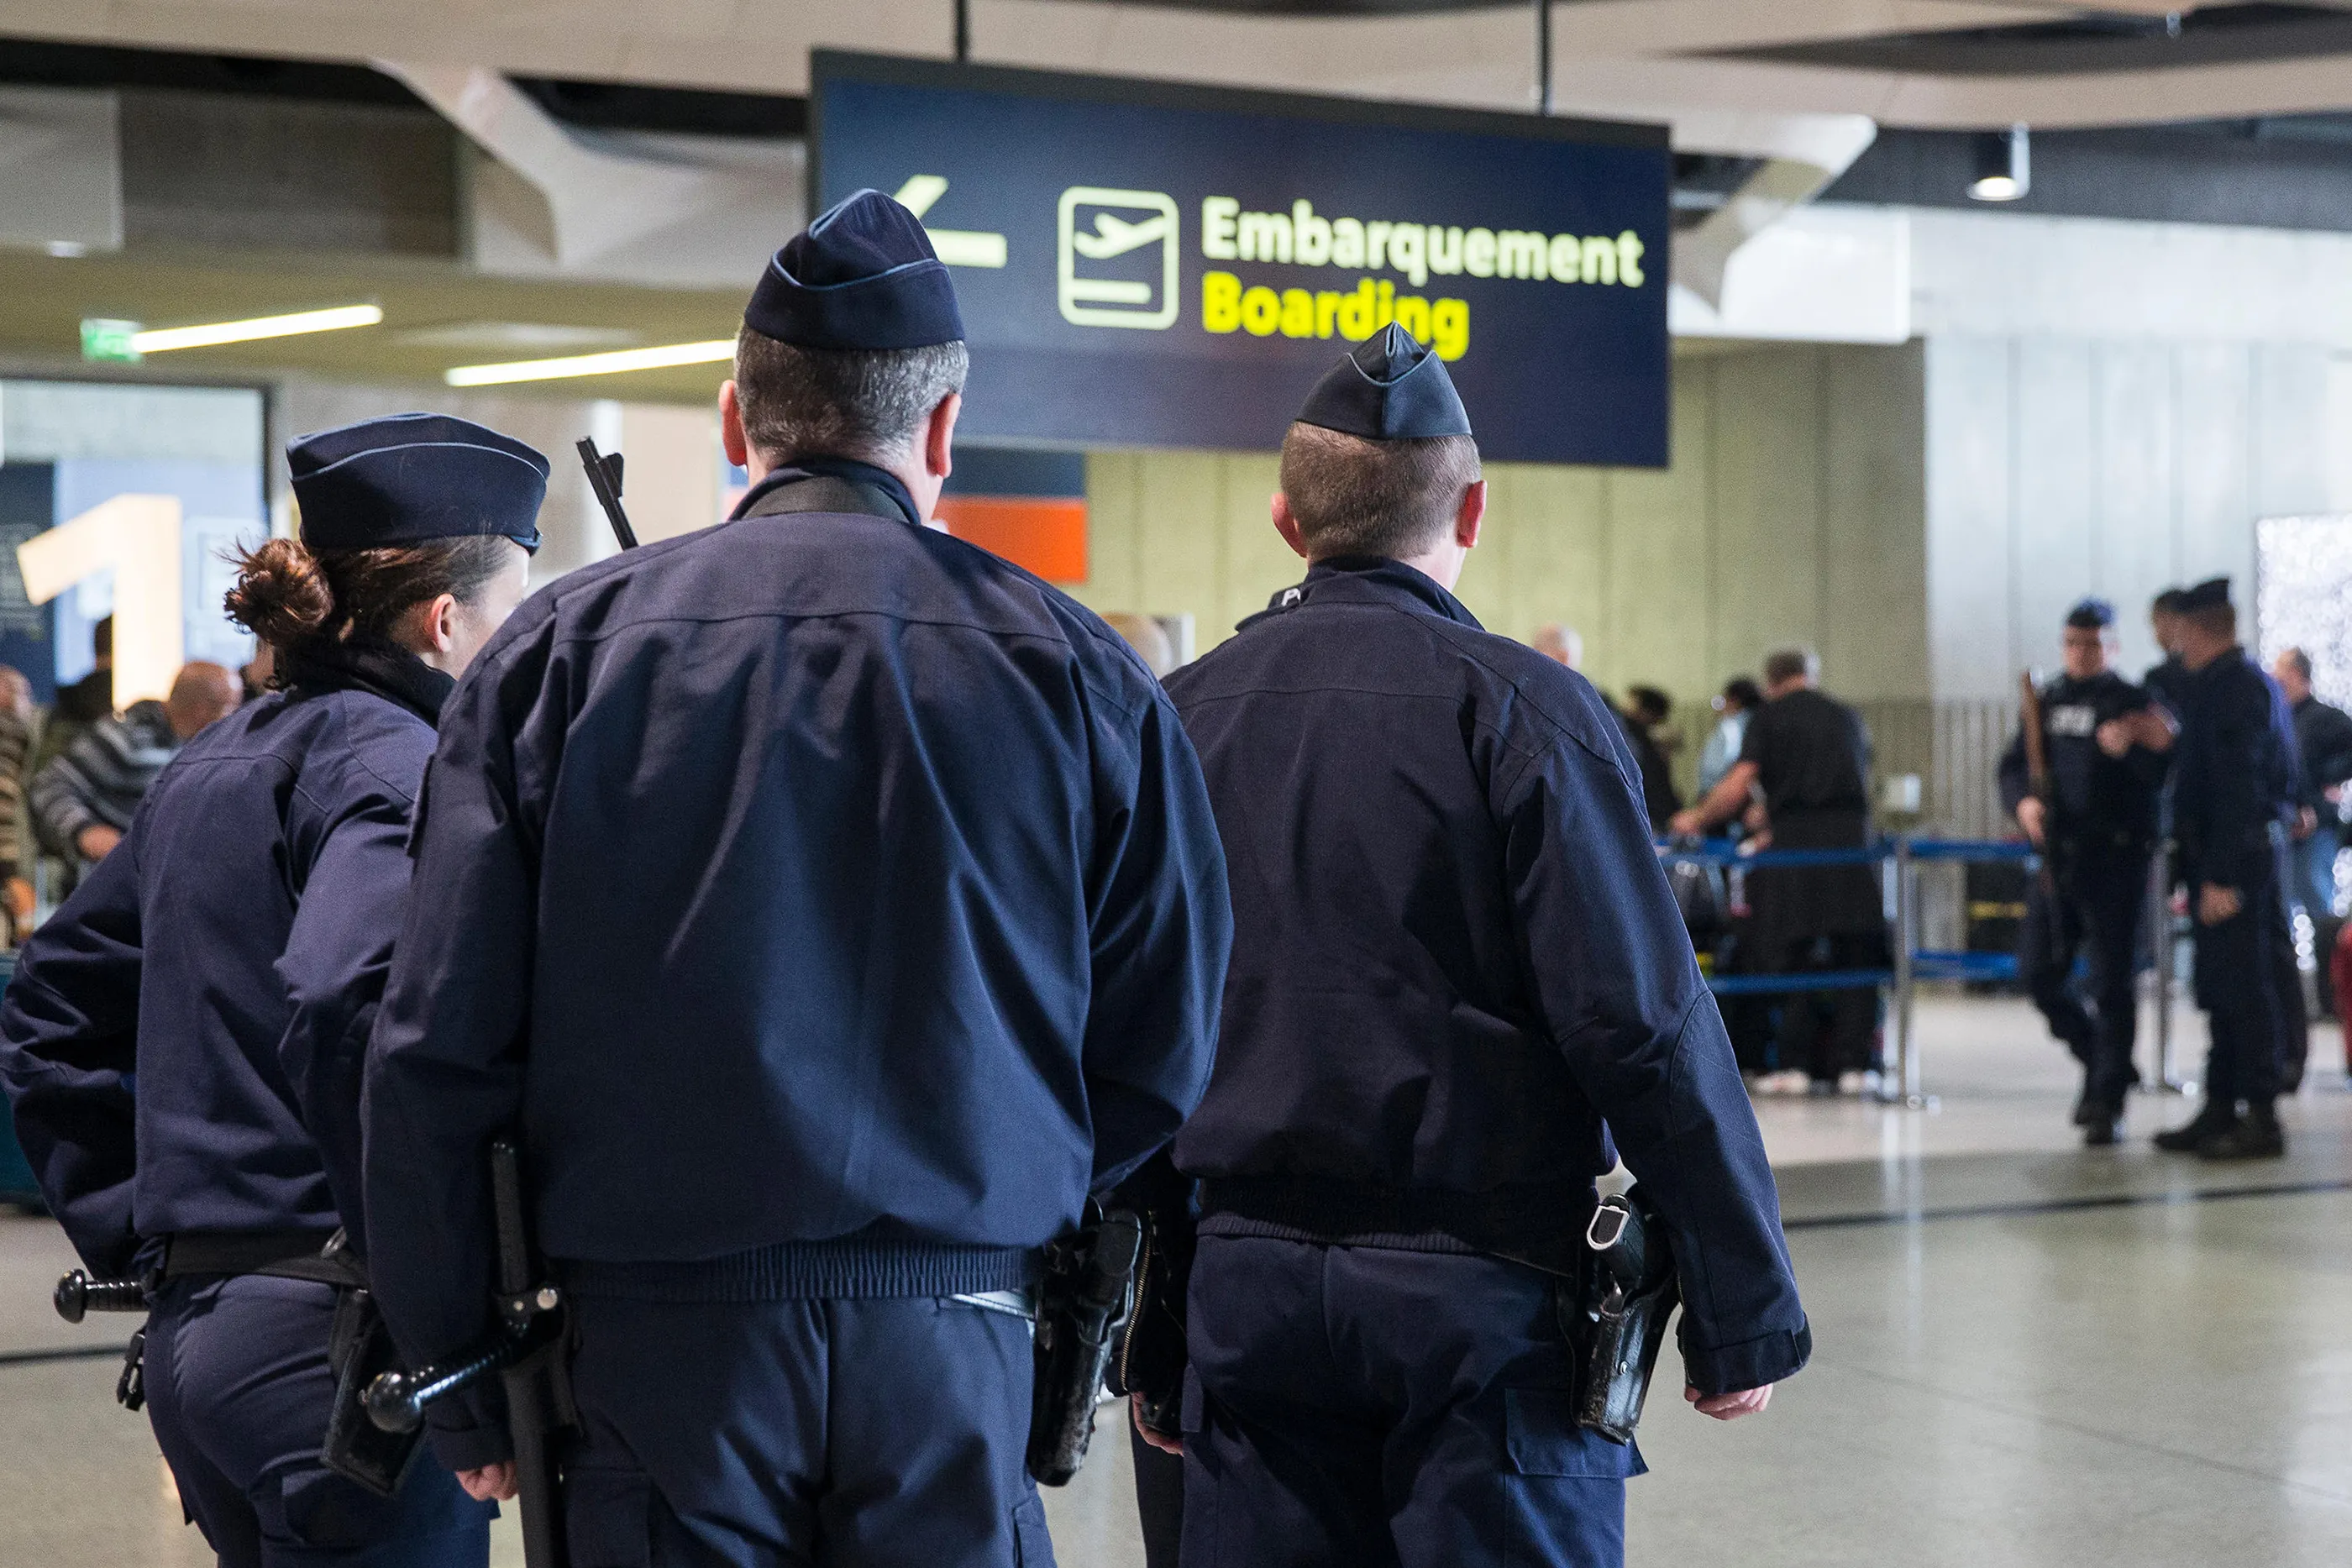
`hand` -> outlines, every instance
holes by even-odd
[[[2242,894],[2234,888],[2208,883],[2201,885],[2198,892],[2197,905],[2197,917],[2200,925],[2215,925],[2238,916],[2243,907]]]
[[[0,902],[4,902],[6,912],[20,925],[30,920],[35,911],[35,893],[31,882],[21,876],[10,876],[0,889]]]
[[[2020,801],[2016,810],[2017,820],[2036,850],[2045,848],[2045,828],[2047,807],[2038,797],[2027,796]]]
[[[1696,1387],[1685,1385],[1685,1397],[1701,1414],[1721,1421],[1728,1421],[1762,1411],[1768,1406],[1772,1390],[1770,1385],[1704,1397]]]
[[[92,824],[82,829],[76,836],[74,841],[77,851],[85,860],[94,862],[103,859],[123,838],[122,832],[104,824]]]
[[[2100,750],[2110,758],[2121,758],[2130,750],[2137,739],[2137,727],[2133,718],[2116,718],[2099,725],[2095,733],[2095,739]]]
[[[2135,742],[2142,747],[2159,754],[2169,751],[2178,736],[2178,725],[2167,711],[2158,706],[2151,706],[2127,716]]]
[[[2316,811],[2308,806],[2298,809],[2294,825],[2291,831],[2293,838],[2298,842],[2307,841],[2316,830],[2318,819]]]
[[[1675,814],[1670,820],[1668,826],[1669,835],[1675,837],[1692,837],[1703,835],[1707,825],[1704,817],[1696,809],[1686,809]]]
[[[1181,1457],[1185,1451],[1181,1440],[1169,1437],[1155,1431],[1144,1424],[1142,1414],[1143,1396],[1139,1395],[1130,1395],[1131,1416],[1137,1431],[1148,1447],[1169,1455]]]
[[[462,1488],[471,1499],[480,1501],[508,1501],[517,1498],[519,1489],[513,1461],[501,1461],[491,1465],[458,1472],[457,1479]]]

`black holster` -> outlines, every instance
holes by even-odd
[[[1669,1320],[1678,1299],[1677,1278],[1667,1227],[1639,1186],[1601,1201],[1587,1229],[1572,1299],[1565,1291],[1557,1297],[1562,1329],[1577,1359],[1577,1423],[1617,1445],[1632,1442]]]
[[[369,1289],[355,1286],[339,1289],[330,1352],[336,1389],[320,1458],[326,1469],[383,1496],[396,1493],[421,1448],[422,1429],[390,1433],[374,1425],[366,1413],[364,1392],[376,1376],[399,1365],[390,1333]]]
[[[1133,1309],[1137,1267],[1144,1228],[1136,1212],[1125,1208],[1105,1212],[1090,1202],[1080,1231],[1050,1246],[1034,1343],[1032,1421],[1025,1462],[1032,1478],[1050,1487],[1067,1484],[1083,1463],[1092,1436],[1096,1401]]]
[[[1168,1208],[1154,1206],[1142,1208],[1142,1249],[1136,1270],[1137,1296],[1109,1379],[1112,1391],[1136,1396],[1139,1423],[1154,1435],[1181,1441],[1182,1376],[1188,1364],[1186,1298],[1197,1241],[1196,1223],[1188,1207]]]

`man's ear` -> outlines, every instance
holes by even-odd
[[[1271,497],[1271,517],[1275,528],[1286,545],[1302,559],[1310,559],[1297,518],[1291,510],[1285,494],[1277,490]]]
[[[931,412],[927,423],[923,445],[923,455],[926,470],[931,476],[945,480],[951,473],[952,434],[961,413],[961,392],[950,392]]]
[[[1487,503],[1487,484],[1483,478],[1467,485],[1457,511],[1454,533],[1454,542],[1465,550],[1475,548],[1479,538]]]
[[[719,407],[722,448],[729,463],[737,467],[748,469],[749,450],[743,425],[739,394],[735,382],[730,379],[722,384],[719,396]]]

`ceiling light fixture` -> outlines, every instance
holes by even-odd
[[[384,319],[379,305],[364,304],[194,326],[141,330],[131,340],[133,350],[142,355],[376,325]]]
[[[445,383],[457,388],[598,375],[717,362],[731,360],[736,345],[733,338],[705,341],[499,363],[454,367],[444,373]]]
[[[2031,152],[2029,127],[2020,122],[2008,131],[1982,132],[1972,138],[1973,177],[1968,190],[1972,200],[1990,203],[2007,203],[2023,198],[2031,190]]]

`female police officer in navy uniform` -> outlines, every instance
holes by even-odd
[[[365,1252],[358,1180],[359,1069],[409,885],[407,826],[454,679],[521,597],[548,467],[539,453],[487,429],[444,416],[409,413],[297,439],[288,455],[303,520],[301,542],[273,539],[246,557],[227,610],[277,653],[278,689],[198,735],[155,782],[128,835],[26,946],[0,1013],[0,1066],[21,1138],[51,1207],[92,1270],[152,1280],[143,1378],[154,1428],[186,1508],[225,1564],[461,1565],[487,1561],[488,1509],[438,1467],[418,1463],[389,1499],[325,1469],[320,1457],[334,1385],[328,1357],[334,1291],[299,1273],[340,1227]]]

